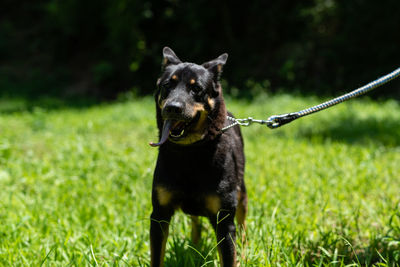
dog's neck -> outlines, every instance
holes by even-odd
[[[218,85],[218,89],[219,93],[217,97],[215,99],[215,107],[209,115],[209,118],[207,132],[207,136],[209,140],[213,140],[214,139],[222,133],[221,130],[224,126],[226,120],[227,114],[227,112],[223,96],[222,90],[220,85]]]

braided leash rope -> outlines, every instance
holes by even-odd
[[[291,113],[270,116],[267,120],[260,120],[254,119],[250,117],[243,119],[238,119],[228,116],[227,115],[227,120],[232,121],[232,123],[221,130],[223,132],[236,125],[245,126],[249,126],[253,123],[263,124],[267,126],[271,129],[275,129],[294,120],[317,112],[351,99],[367,93],[368,92],[376,88],[381,86],[386,83],[400,76],[400,67],[392,72],[365,85],[351,92],[325,102],[300,111]]]

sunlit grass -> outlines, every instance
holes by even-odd
[[[157,140],[153,100],[149,97],[129,102],[95,106],[90,108],[49,110],[37,108],[25,112],[20,101],[16,112],[9,105],[0,118],[0,265],[16,265],[57,266],[112,265],[149,266],[149,218],[151,211],[151,183],[157,150],[149,146],[148,142]],[[346,103],[299,120],[276,130],[257,125],[243,129],[247,162],[245,175],[249,196],[249,214],[247,220],[247,243],[237,242],[238,258],[243,266],[338,266],[353,265],[400,266],[400,105],[395,101],[375,102],[364,99]],[[166,267],[185,266],[217,266],[216,242],[213,231],[205,219],[201,245],[196,247],[190,242],[190,223],[186,215],[178,212],[171,224],[166,257]],[[261,96],[252,102],[227,99],[227,106],[238,117],[266,118],[270,115],[294,111],[319,103],[321,99],[278,95],[274,96]]]

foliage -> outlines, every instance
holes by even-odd
[[[0,265],[82,266],[95,265],[149,266],[149,223],[152,176],[157,150],[148,146],[148,142],[157,139],[153,100],[148,97],[126,102],[82,108],[47,109],[37,107],[27,111],[21,101],[15,110],[10,107],[0,115],[0,220]],[[247,162],[245,178],[247,182],[249,195],[249,211],[246,243],[238,242],[238,258],[244,266],[400,266],[400,238],[399,187],[400,107],[396,101],[374,102],[364,99],[353,101],[305,118],[273,131],[258,125],[243,129]],[[214,234],[205,219],[201,246],[195,247],[190,241],[190,220],[179,212],[173,219],[167,249],[166,266],[217,266]],[[242,100],[227,99],[228,108],[239,117],[252,116],[263,119],[269,114],[294,111],[317,103],[322,99],[283,95],[261,95],[252,104]]]
[[[19,1],[5,0],[1,8],[8,11],[2,15],[0,22],[0,85],[3,95],[26,95],[33,97],[44,95],[68,97],[72,95],[82,95],[98,98],[113,98],[120,92],[134,88],[143,94],[151,93],[160,68],[162,46],[171,46],[183,60],[203,62],[227,51],[230,55],[224,76],[232,87],[240,88],[241,95],[249,95],[246,84],[249,79],[258,82],[269,81],[272,90],[312,92],[336,95],[338,90],[347,91],[388,72],[398,67],[399,58],[397,50],[400,45],[400,36],[397,32],[400,18],[395,11],[400,9],[400,1],[388,0],[383,3],[371,0],[355,1],[322,0],[292,1],[253,1],[243,4],[235,1],[175,0],[166,1],[130,0],[96,0],[81,1],[77,0],[59,1],[55,0]],[[399,82],[395,82],[387,90],[376,93],[382,96],[399,96]]]

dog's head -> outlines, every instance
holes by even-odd
[[[194,63],[182,62],[170,48],[166,47],[163,50],[163,61],[162,66],[163,72],[157,83],[158,88],[155,95],[157,114],[157,121],[160,132],[160,140],[158,144],[150,143],[154,146],[160,146],[167,141],[182,145],[189,145],[205,139],[212,139],[220,132],[226,117],[225,105],[223,100],[221,87],[219,80],[223,67],[226,62],[228,56],[226,53],[213,60],[207,62],[200,65]]]

